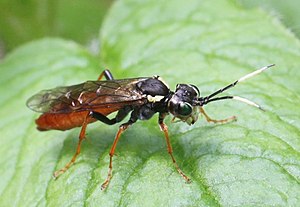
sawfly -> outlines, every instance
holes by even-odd
[[[87,125],[96,121],[100,121],[106,124],[111,125],[121,122],[130,114],[129,120],[120,125],[109,153],[110,157],[109,168],[107,177],[101,186],[102,191],[107,187],[112,177],[113,159],[114,154],[119,138],[124,131],[138,120],[149,120],[154,114],[159,113],[158,123],[165,136],[168,152],[176,169],[186,182],[190,182],[190,178],[180,169],[174,157],[172,148],[168,134],[168,129],[164,121],[165,117],[170,114],[176,118],[190,125],[194,124],[197,120],[199,114],[203,114],[208,122],[219,123],[225,123],[230,121],[237,120],[235,116],[221,120],[215,120],[209,117],[204,110],[203,106],[209,103],[221,100],[231,99],[243,102],[261,109],[259,105],[245,98],[237,96],[217,96],[221,93],[233,87],[239,83],[264,71],[275,65],[273,64],[264,67],[244,76],[223,88],[220,89],[207,96],[202,97],[199,90],[195,85],[189,84],[177,84],[175,91],[170,90],[168,86],[159,76],[124,79],[115,79],[109,70],[104,70],[96,81],[88,81],[77,85],[57,87],[53,89],[41,91],[30,98],[27,102],[27,106],[34,111],[42,113],[36,120],[37,129],[42,131],[49,130],[68,130],[77,127],[81,127],[77,149],[71,160],[61,169],[54,173],[54,177],[56,178],[65,172],[75,161],[80,152],[82,142],[85,137]],[[117,112],[115,117],[110,119],[106,116],[114,112]],[[104,76],[106,80],[101,80]]]

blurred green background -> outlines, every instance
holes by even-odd
[[[23,43],[44,37],[60,37],[73,40],[84,45],[91,50],[94,54],[98,52],[99,45],[98,40],[98,35],[101,24],[104,17],[114,0],[59,0],[0,0],[0,58],[3,58],[7,53]],[[235,3],[238,3],[242,6],[250,9],[258,7],[269,11],[279,18],[299,39],[300,36],[300,12],[297,11],[300,5],[299,0],[267,0],[263,1],[257,0],[231,0]]]
[[[23,43],[44,37],[60,37],[73,40],[91,48],[92,51],[97,52],[97,48],[95,48],[95,42],[98,38],[99,28],[101,27],[101,23],[105,15],[113,1],[111,0],[27,0],[0,0],[0,53],[2,58],[7,53]]]

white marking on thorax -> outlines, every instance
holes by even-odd
[[[153,103],[161,101],[164,97],[164,96],[159,95],[155,96],[147,95],[147,99],[148,101]]]

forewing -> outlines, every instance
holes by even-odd
[[[106,81],[88,81],[84,83],[76,85],[63,87],[59,87],[52,89],[48,90],[44,90],[36,94],[30,98],[27,102],[27,106],[31,109],[38,112],[45,113],[67,113],[71,112],[89,110],[105,108],[121,108],[126,105],[139,105],[144,103],[145,99],[139,91],[135,88],[136,83],[146,78],[137,78],[135,79],[112,80]]]

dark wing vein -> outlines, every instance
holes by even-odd
[[[76,85],[69,86],[63,87],[59,87],[52,89],[48,90],[44,90],[36,94],[30,98],[27,102],[27,106],[31,109],[38,112],[45,113],[65,113],[95,109],[98,109],[102,107],[106,108],[113,107],[111,108],[118,107],[116,108],[129,104],[138,105],[143,103],[144,98],[140,92],[136,88],[136,83],[146,78],[136,78],[134,79],[128,79],[108,81],[89,81]]]

